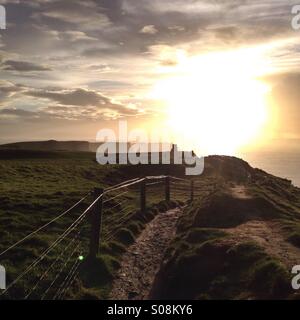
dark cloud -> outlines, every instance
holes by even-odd
[[[134,108],[130,108],[123,104],[114,102],[109,98],[95,91],[82,89],[75,89],[71,90],[52,91],[48,90],[28,90],[25,94],[29,96],[51,100],[59,104],[59,106],[49,108],[43,110],[54,111],[58,113],[63,112],[66,116],[69,114],[75,114],[80,117],[93,116],[96,118],[100,115],[106,115],[106,118],[110,116],[116,118],[123,116],[129,116],[138,115],[139,111]],[[83,109],[78,107],[84,107]]]
[[[10,71],[29,72],[34,71],[50,71],[52,70],[48,67],[34,63],[25,61],[19,61],[9,60],[5,60],[1,65],[1,67],[3,70]]]
[[[0,110],[0,115],[11,116],[15,116],[24,118],[25,117],[31,117],[37,114],[34,112],[27,111],[22,109],[15,109],[17,108],[9,109],[5,108]]]
[[[29,91],[26,94],[30,96],[47,99],[52,100],[60,104],[64,105],[85,106],[108,105],[112,105],[111,101],[106,97],[96,92],[91,90],[79,89],[73,89],[75,90],[52,91],[43,90]]]

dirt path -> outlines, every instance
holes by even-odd
[[[124,255],[121,263],[121,267],[113,284],[113,288],[111,292],[111,299],[123,300],[125,299],[138,300],[147,299],[149,294],[156,274],[159,270],[163,256],[169,242],[175,235],[177,221],[182,211],[178,208],[162,213],[158,214],[146,227],[142,233]]]
[[[277,258],[287,267],[287,270],[291,270],[294,265],[298,265],[300,262],[300,249],[294,246],[285,240],[283,236],[281,231],[280,226],[277,222],[273,221],[262,221],[254,220],[241,225],[235,228],[227,229],[223,230],[230,233],[231,237],[238,242],[245,241],[254,241],[258,243],[262,247],[263,247],[268,254]]]
[[[248,199],[252,197],[248,194],[246,187],[243,185],[237,185],[231,188],[230,189],[231,194],[236,198],[241,199]]]
[[[233,228],[223,230],[226,232],[231,234],[231,239],[237,242],[248,241],[255,241],[262,247],[263,247],[268,254],[277,258],[290,270],[294,265],[298,265],[300,262],[300,249],[285,240],[279,223],[275,221],[271,221],[253,220]],[[233,196],[240,199],[246,199],[250,198],[246,187],[242,185],[237,185],[230,189]]]

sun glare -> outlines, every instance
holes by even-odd
[[[269,90],[268,86],[257,78],[267,72],[269,65],[266,60],[262,59],[261,52],[255,49],[249,50],[245,49],[232,52],[213,53],[192,58],[184,58],[178,65],[176,75],[157,83],[152,93],[155,97],[163,100],[167,103],[168,124],[173,132],[175,139],[181,141],[182,147],[191,148],[203,154],[235,154],[239,148],[259,138],[262,133],[269,116],[266,100],[266,96]]]

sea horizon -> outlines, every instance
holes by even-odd
[[[268,173],[278,177],[286,179],[291,180],[293,185],[300,188],[300,170],[299,172],[300,164],[300,151],[275,152],[277,151],[254,151],[252,152],[245,152],[238,155],[241,158],[249,163],[252,167],[264,170]]]

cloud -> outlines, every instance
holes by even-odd
[[[4,47],[5,45],[3,41],[2,40],[2,36],[0,33],[0,48]]]
[[[109,65],[105,64],[97,64],[95,65],[91,65],[87,68],[90,69],[92,71],[104,73],[108,72],[112,72],[112,68]]]
[[[18,117],[22,117],[22,118],[26,117],[31,117],[37,113],[33,112],[32,112],[21,109],[11,108],[12,109],[5,108],[0,110],[0,115]]]
[[[34,18],[38,21],[42,21],[48,18],[70,24],[74,26],[83,30],[99,30],[99,29],[108,27],[112,24],[109,19],[106,15],[102,8],[93,1],[79,1],[77,0],[73,1],[69,1],[64,0],[60,1],[47,2],[44,6],[44,10],[38,12],[34,14]]]
[[[0,105],[9,98],[13,97],[16,93],[21,92],[23,89],[23,87],[19,85],[16,85],[8,81],[2,80],[0,80]]]
[[[0,3],[1,5],[6,4],[19,4],[20,2],[20,0],[0,0]]]
[[[227,26],[225,27],[217,27],[210,29],[215,35],[218,38],[223,40],[234,41],[236,40],[239,34],[238,28],[235,26]]]
[[[179,58],[180,56],[184,56],[185,54],[184,50],[177,49],[170,46],[164,45],[154,45],[149,47],[147,53],[159,62],[161,65],[166,66],[174,66],[178,64]]]
[[[172,26],[168,27],[169,30],[174,31],[180,32],[185,31],[185,27],[181,26],[180,26],[174,25],[176,26]]]
[[[36,71],[50,71],[52,70],[48,67],[34,63],[25,61],[19,61],[9,60],[5,60],[1,65],[2,70],[11,71],[27,72]]]
[[[137,110],[129,108],[119,104],[119,105],[115,104],[114,107],[110,106],[110,107],[106,106],[96,107],[93,106],[85,108],[81,108],[77,106],[57,106],[47,107],[40,110],[45,114],[48,114],[61,119],[76,120],[88,120],[92,121],[114,119],[118,119],[122,117],[133,116],[139,115],[138,114]]]
[[[139,110],[117,102],[115,102],[111,99],[93,90],[79,89],[54,91],[52,90],[28,90],[25,94],[29,96],[54,101],[59,105],[44,109],[42,110],[54,111],[59,114],[62,110],[67,115],[73,114],[80,115],[81,118],[87,115],[91,118],[98,118],[99,115],[106,115],[106,117],[110,117],[117,118],[123,116],[128,116],[139,115]]]
[[[172,68],[182,61],[182,54],[187,58],[204,53],[260,44],[296,36],[290,25],[290,4],[298,0],[198,0],[71,0],[0,0],[6,6],[9,13],[9,28],[0,35],[0,54],[4,62],[0,66],[3,76],[10,81],[0,82],[0,107],[6,109],[6,116],[33,121],[48,119],[62,119],[69,121],[85,119],[87,127],[93,119],[116,119],[123,116],[139,116],[142,109],[159,109],[163,101],[149,101],[147,94],[152,85],[163,76],[168,76],[180,69]],[[295,70],[299,64],[299,47],[296,40],[293,48],[284,47],[289,55],[276,51],[276,59],[290,70]],[[27,106],[30,113],[18,111]],[[162,75],[157,65],[165,67]],[[50,130],[50,126],[44,121],[45,130]],[[132,102],[137,108],[128,108]],[[289,77],[286,84],[293,80]],[[25,84],[20,86],[13,83]]]
[[[34,111],[30,111],[19,108],[8,108],[0,109],[1,120],[6,120],[6,122],[10,120],[29,121],[35,122],[39,120],[46,121],[52,119],[59,119],[69,121],[87,121],[112,120],[118,119],[123,117],[134,116],[139,115],[135,109],[126,108],[122,107],[113,109],[92,107],[85,108],[81,108],[77,106],[62,106],[58,105],[56,106],[51,106],[38,109]]]
[[[15,104],[17,100],[14,101],[14,95],[19,94],[18,98],[31,106],[33,103],[40,107],[27,111],[20,108],[10,107],[4,106],[0,113],[10,119],[15,118],[27,118],[31,116],[35,119],[48,117],[69,120],[78,120],[117,119],[121,117],[138,116],[142,113],[134,104],[130,103],[124,104],[113,100],[97,91],[77,88],[70,90],[59,88],[52,88],[36,89],[10,83],[6,81],[0,81],[0,105],[9,100],[11,107]],[[57,104],[49,106],[42,100],[47,100]],[[33,102],[25,97],[31,97],[35,98]]]
[[[157,33],[158,33],[158,31],[154,25],[147,25],[143,27],[140,31],[140,33],[144,34],[148,34],[153,35]]]
[[[82,89],[78,89],[68,90],[57,91],[39,90],[28,91],[26,94],[30,96],[46,99],[52,100],[63,105],[87,106],[106,105],[112,104],[108,98],[96,92],[91,90]]]
[[[99,40],[95,37],[88,36],[85,32],[77,31],[66,31],[62,32],[58,32],[57,34],[58,38],[63,40],[64,41],[76,42],[79,41],[95,41]]]

